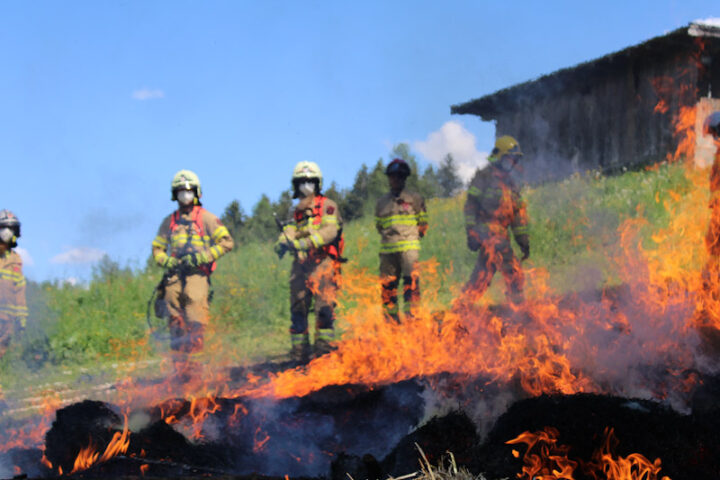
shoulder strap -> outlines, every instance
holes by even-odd
[[[320,224],[322,219],[324,203],[325,203],[326,197],[317,194],[313,211],[313,223],[316,225]]]
[[[177,227],[177,218],[179,213],[178,209],[172,213],[170,221],[170,231],[173,232]]]
[[[202,220],[202,215],[203,207],[199,206],[195,206],[192,211],[192,221],[196,226],[199,234],[201,238],[205,236],[205,231],[204,226]]]

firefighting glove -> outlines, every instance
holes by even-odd
[[[181,262],[186,265],[196,267],[205,264],[212,263],[214,260],[211,255],[207,252],[203,251],[199,251],[194,253],[188,254],[181,258]]]
[[[169,256],[163,253],[164,254],[159,255],[156,260],[159,266],[169,269],[173,268],[178,265],[178,261],[176,257]]]
[[[283,240],[278,240],[275,244],[274,246],[274,250],[280,260],[281,260],[289,249],[288,243]]]
[[[527,244],[523,245],[521,245],[521,250],[522,254],[521,261],[527,260],[529,258],[530,254],[530,246]]]
[[[425,236],[428,229],[428,225],[427,224],[423,224],[418,227],[418,230],[419,236],[421,239]]]

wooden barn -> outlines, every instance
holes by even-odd
[[[714,22],[698,22],[615,53],[543,76],[452,107],[452,114],[473,114],[496,123],[496,135],[511,135],[516,137],[526,155],[523,174],[527,181],[536,182],[564,176],[576,171],[597,170],[610,173],[662,161],[675,152],[680,141],[691,142],[696,146],[696,162],[706,164],[712,162],[712,141],[702,135],[702,124],[708,112],[720,109],[720,21]],[[690,133],[676,133],[676,123],[686,119],[689,113],[695,126]]]

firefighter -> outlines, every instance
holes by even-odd
[[[702,327],[700,331],[704,341],[712,340],[716,335],[712,332],[716,331],[714,327],[706,328],[706,324],[713,325],[718,321],[717,307],[720,297],[719,285],[720,279],[720,111],[711,113],[704,121],[703,133],[712,137],[716,148],[714,159],[710,175],[710,195],[709,207],[711,214],[705,238],[705,244],[708,256],[702,275],[703,287],[699,297],[703,309],[698,309],[701,321],[695,322]]]
[[[521,199],[518,187],[511,176],[511,172],[523,154],[516,139],[510,136],[501,136],[497,140],[489,158],[489,165],[476,171],[468,189],[464,212],[466,222],[467,244],[470,250],[478,252],[477,262],[469,280],[465,286],[465,291],[471,299],[481,297],[489,287],[493,277],[497,270],[501,271],[506,284],[506,294],[514,305],[522,302],[524,278],[520,262],[528,258],[530,253],[530,248],[527,230],[527,216],[524,203]],[[523,256],[518,260],[512,249],[509,233],[510,228]]]
[[[20,223],[17,217],[8,210],[0,210],[0,359],[4,355],[13,336],[20,334],[25,328],[28,315],[25,296],[26,282],[22,272],[22,261],[20,256],[14,249],[17,245],[17,241],[20,236]]]
[[[315,313],[314,356],[320,356],[333,350],[336,297],[340,278],[340,265],[344,243],[342,233],[342,219],[336,203],[321,193],[323,178],[319,167],[315,162],[301,161],[295,166],[292,177],[293,198],[300,199],[293,213],[292,221],[283,228],[275,245],[275,250],[280,258],[289,250],[294,255],[290,278],[290,306],[291,322],[290,331],[291,347],[290,354],[292,361],[300,364],[308,362],[311,355],[310,338],[308,330],[308,317],[313,299]]]
[[[382,302],[386,316],[396,323],[400,322],[398,299],[398,288],[401,278],[403,283],[403,309],[406,317],[412,316],[420,297],[418,266],[420,243],[428,228],[426,206],[423,198],[420,194],[405,190],[406,181],[411,172],[408,164],[404,160],[397,158],[388,164],[385,172],[390,183],[390,191],[377,201],[375,211],[377,229],[381,236],[380,257],[380,273],[382,288]]]
[[[203,350],[204,331],[209,319],[210,276],[219,258],[233,249],[234,244],[228,230],[216,216],[203,208],[201,203],[202,191],[199,177],[190,170],[179,170],[171,181],[171,199],[177,202],[178,209],[164,219],[152,244],[152,255],[157,264],[166,269],[159,295],[161,314],[167,317],[170,333],[170,344],[177,375],[182,378],[191,374],[193,365],[189,363],[189,355]]]

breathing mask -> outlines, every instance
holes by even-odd
[[[6,244],[10,244],[12,242],[14,235],[14,233],[12,229],[8,227],[5,227],[0,229],[0,241],[1,241]]]
[[[298,190],[303,197],[306,197],[310,195],[315,193],[315,183],[313,182],[304,182],[299,184],[298,189]]]
[[[192,204],[195,197],[194,191],[190,190],[182,190],[177,193],[176,197],[179,203],[184,206],[187,206]]]

